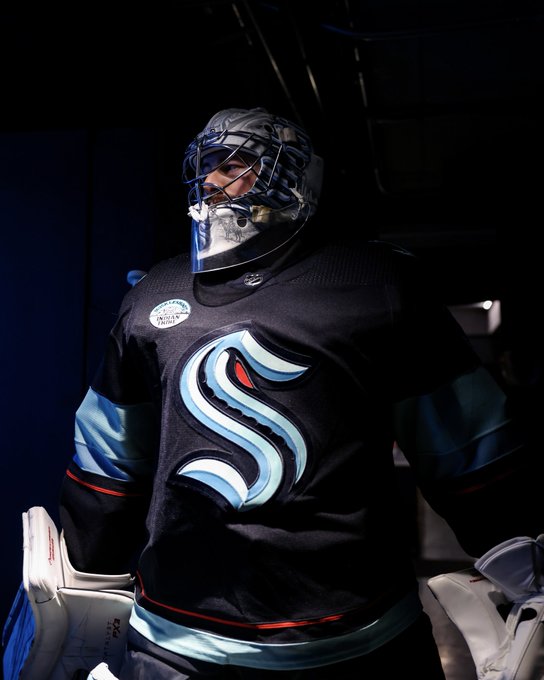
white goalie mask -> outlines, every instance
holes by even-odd
[[[223,269],[248,262],[272,252],[292,239],[316,210],[322,182],[323,160],[314,154],[311,141],[305,131],[297,125],[283,118],[272,115],[263,108],[247,109],[228,109],[217,112],[187,148],[183,166],[183,179],[189,186],[189,213],[192,218],[192,238],[191,251],[192,269],[195,273]],[[238,173],[220,185],[211,183],[207,179],[214,170],[227,164],[233,159],[240,160]],[[245,192],[238,195],[236,191],[229,192],[229,187],[244,178]]]

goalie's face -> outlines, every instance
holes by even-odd
[[[259,160],[249,154],[235,153],[228,149],[222,149],[207,153],[202,162],[200,173],[204,178],[202,184],[203,198],[208,205],[227,202],[248,192],[253,186],[258,176],[260,165]]]

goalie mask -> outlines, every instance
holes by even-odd
[[[322,182],[322,159],[315,155],[308,135],[298,126],[283,118],[272,115],[262,108],[248,109],[226,109],[215,114],[186,150],[183,168],[183,179],[189,186],[189,213],[192,218],[191,260],[193,272],[213,271],[249,262],[274,251],[292,239],[316,210]]]

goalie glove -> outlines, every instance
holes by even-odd
[[[544,537],[540,536],[537,540],[526,537],[518,537],[500,544],[486,553],[474,563],[474,568],[436,576],[428,579],[428,586],[449,617],[465,638],[475,664],[478,680],[541,680],[544,676],[544,590],[542,586],[542,567],[544,563]]]
[[[543,577],[544,561],[544,535],[540,535],[537,539],[526,537],[517,537],[506,541],[494,547],[477,560],[474,565],[476,569],[499,587],[512,602],[538,593],[544,593],[544,581]]]
[[[72,680],[86,677],[100,662],[105,661],[114,672],[118,672],[124,653],[128,623],[133,603],[133,580],[130,574],[114,575],[87,574],[74,569],[69,560],[63,534],[59,535],[56,526],[44,508],[36,506],[23,513],[23,579],[4,628],[3,640],[4,650],[4,680]]]

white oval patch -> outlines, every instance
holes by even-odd
[[[160,329],[165,328],[172,327],[186,320],[192,310],[189,303],[181,299],[171,299],[156,306],[150,313],[149,319],[153,326]]]

